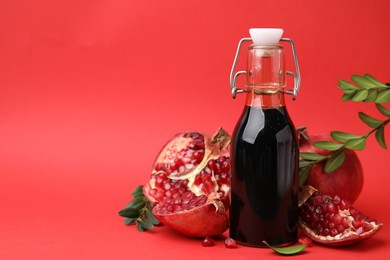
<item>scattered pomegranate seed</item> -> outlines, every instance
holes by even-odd
[[[225,242],[225,247],[228,248],[237,248],[237,244],[235,240],[231,238],[226,238],[224,244]]]
[[[312,241],[309,237],[305,236],[303,236],[299,238],[299,242],[302,244],[306,244],[308,247],[312,246],[313,242]]]
[[[211,247],[215,245],[214,240],[210,237],[206,237],[202,242],[202,246],[207,247]]]

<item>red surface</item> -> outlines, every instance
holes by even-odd
[[[313,133],[338,130],[364,134],[369,130],[357,117],[358,110],[380,117],[372,104],[342,103],[341,91],[337,89],[337,78],[348,79],[353,74],[370,73],[382,81],[390,82],[389,14],[390,2],[386,0],[368,1],[305,1],[301,0],[289,1],[163,1],[99,0],[40,1],[2,0],[0,7],[0,259],[137,259],[178,259],[182,257],[209,259],[255,259],[277,257],[270,250],[241,247],[235,250],[225,249],[221,241],[213,248],[203,248],[198,240],[184,238],[163,227],[141,234],[132,226],[125,226],[117,213],[130,199],[130,191],[147,180],[154,157],[164,142],[177,132],[194,129],[212,133],[221,125],[231,132],[243,107],[244,96],[232,100],[229,89],[229,74],[238,40],[247,36],[249,27],[280,27],[285,29],[285,36],[295,39],[302,75],[301,91],[295,103],[288,99],[289,111],[296,125],[307,125]],[[365,172],[365,185],[361,196],[356,203],[357,208],[383,222],[385,227],[373,238],[356,246],[340,249],[315,246],[295,258],[308,259],[328,259],[335,257],[346,259],[367,258],[383,259],[388,257],[390,214],[383,206],[390,196],[389,151],[382,150],[371,136],[365,150],[359,153]],[[390,131],[386,129],[386,136],[390,145]]]

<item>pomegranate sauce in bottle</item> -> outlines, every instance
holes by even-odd
[[[251,29],[251,38],[244,38],[243,41],[250,39],[255,43],[248,47],[247,62],[247,68],[245,72],[240,72],[235,75],[246,74],[246,89],[241,91],[246,93],[246,101],[244,109],[234,131],[231,147],[231,196],[230,219],[230,237],[236,240],[240,244],[257,247],[266,247],[263,240],[274,246],[284,246],[296,242],[297,238],[298,212],[298,165],[299,147],[295,129],[286,108],[285,99],[285,91],[286,74],[284,60],[285,55],[283,46],[278,44],[280,38],[283,31],[279,29]],[[233,94],[239,93],[235,86],[235,76],[232,88]],[[275,37],[270,41],[264,41],[268,37]],[[298,90],[294,88],[294,96]],[[296,72],[299,76],[299,68]]]

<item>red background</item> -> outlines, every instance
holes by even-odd
[[[373,104],[343,102],[336,82],[340,78],[348,80],[352,74],[370,73],[383,82],[390,82],[389,14],[390,2],[386,0],[366,1],[324,0],[313,1],[296,0],[230,1],[224,0],[188,1],[78,0],[59,1],[43,0],[1,0],[0,8],[0,259],[109,259],[146,258],[177,259],[181,257],[253,259],[276,256],[269,250],[240,247],[236,250],[226,250],[220,240],[214,248],[202,248],[200,241],[184,238],[163,227],[141,234],[132,226],[125,226],[117,213],[130,199],[131,190],[148,179],[154,157],[162,145],[175,133],[188,130],[197,130],[212,133],[221,125],[231,133],[244,105],[243,94],[235,100],[230,97],[229,74],[238,40],[248,36],[249,27],[279,27],[285,30],[284,36],[295,40],[302,76],[301,91],[296,101],[288,101],[288,108],[296,125],[307,125],[312,133],[328,132],[332,130],[350,131],[361,135],[369,130],[357,117],[358,110],[380,118]],[[390,215],[385,205],[390,193],[389,162],[390,152],[382,150],[371,136],[365,150],[358,153],[365,172],[365,187],[355,206],[365,213],[385,223],[384,228],[373,238],[353,247],[338,249],[314,246],[297,259],[341,257],[345,259],[372,256],[382,260],[388,254]],[[386,129],[386,135],[390,146],[390,131]]]

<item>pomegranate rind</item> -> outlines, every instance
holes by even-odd
[[[220,235],[228,229],[229,225],[228,215],[227,215],[223,204],[220,200],[214,199],[210,199],[203,205],[190,210],[177,212],[168,214],[160,214],[158,210],[158,206],[154,207],[152,213],[161,223],[188,237],[199,238],[203,238],[209,236],[213,236]]]

